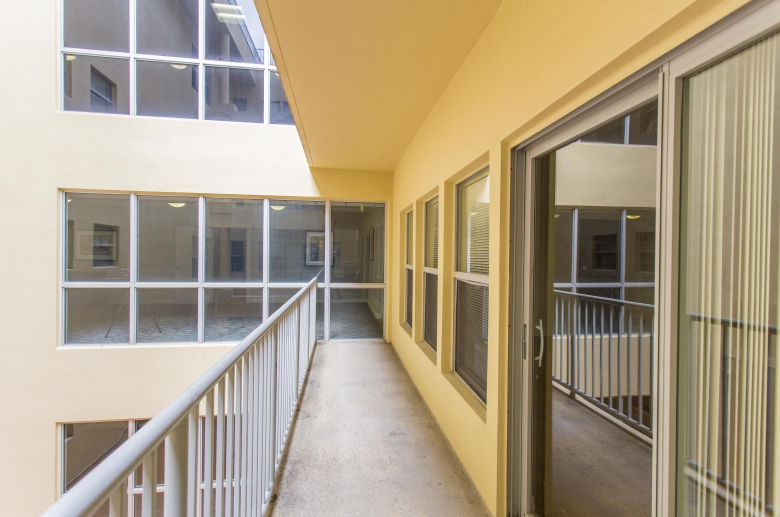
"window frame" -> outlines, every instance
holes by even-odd
[[[125,0],[128,4],[128,29],[129,44],[128,51],[107,51],[65,46],[65,0],[58,0],[59,17],[58,21],[57,56],[57,83],[59,104],[58,109],[62,112],[86,113],[99,115],[146,116],[137,114],[137,69],[136,64],[140,61],[148,61],[160,63],[192,65],[196,67],[198,84],[198,115],[196,119],[150,116],[152,118],[174,118],[178,120],[206,120],[206,86],[205,75],[206,67],[263,71],[263,123],[253,122],[231,121],[240,123],[270,125],[271,103],[270,81],[272,72],[278,73],[278,69],[273,59],[265,29],[263,29],[263,63],[230,62],[206,59],[206,12],[207,0],[198,0],[198,57],[194,58],[166,56],[136,52],[137,29],[136,24],[137,0]],[[64,75],[67,68],[64,63],[66,55],[91,57],[114,58],[125,59],[129,68],[128,81],[128,104],[129,110],[127,114],[69,110],[65,109],[66,86]],[[116,107],[116,95],[113,102]],[[273,125],[290,125],[276,123]],[[224,122],[212,120],[211,122]]]
[[[205,341],[205,293],[207,289],[245,289],[262,290],[263,302],[262,313],[264,321],[269,317],[270,295],[273,289],[301,289],[307,282],[270,282],[270,223],[271,203],[279,201],[301,201],[290,199],[244,196],[229,197],[224,195],[200,196],[183,193],[126,193],[74,190],[61,190],[60,194],[61,210],[60,250],[57,257],[60,262],[59,303],[59,346],[64,348],[105,347],[193,345],[221,346],[238,343],[233,341]],[[129,197],[129,273],[127,281],[67,281],[68,252],[68,229],[67,194],[89,194],[125,196]],[[197,279],[193,281],[138,281],[138,196],[188,197],[198,201],[198,262]],[[227,199],[263,201],[262,253],[262,281],[239,282],[229,281],[206,281],[206,199],[222,200]],[[107,289],[128,289],[129,317],[128,342],[110,343],[66,343],[67,321],[67,289]],[[197,289],[197,341],[137,342],[137,317],[138,289]],[[332,289],[382,289],[382,301],[383,341],[387,332],[387,277],[388,271],[387,246],[383,250],[383,281],[374,283],[331,282],[330,274],[332,263],[330,239],[325,239],[325,250],[324,280],[317,284],[323,299],[324,335],[322,341],[330,341],[330,294]],[[316,201],[325,203],[325,231],[330,233],[332,219],[331,200],[307,199],[305,201]],[[365,201],[369,203],[383,205],[383,242],[387,243],[387,225],[388,201]],[[372,341],[362,338],[358,341]]]
[[[469,283],[484,287],[489,291],[489,275],[459,271],[461,236],[461,220],[460,216],[462,189],[485,177],[490,177],[490,166],[486,165],[454,184],[455,194],[454,198],[455,204],[454,214],[455,218],[455,227],[453,281],[452,285],[453,291],[452,297],[453,301],[452,313],[454,317],[452,323],[452,361],[451,372],[468,390],[482,406],[487,407],[489,380],[487,380],[484,398],[458,371],[457,356],[457,344],[458,340],[457,327],[459,302],[458,295],[458,288],[459,282]],[[489,239],[490,228],[488,224],[488,243]]]

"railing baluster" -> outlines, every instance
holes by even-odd
[[[236,413],[235,409],[234,378],[235,367],[231,367],[226,375],[225,382],[225,387],[227,399],[226,406],[226,421],[225,464],[226,479],[225,494],[225,517],[232,517],[233,513],[233,491],[235,476],[233,470],[235,449],[234,426]]]
[[[631,399],[632,388],[631,384],[632,380],[631,371],[632,373],[631,348],[632,326],[632,312],[630,308],[625,309],[628,313],[628,326],[626,343],[627,341],[627,370],[626,374],[627,378],[627,416],[630,421],[632,418],[632,397]]]
[[[196,517],[197,509],[197,502],[199,490],[199,482],[197,473],[198,457],[198,423],[199,409],[197,404],[189,412],[187,421],[188,423],[188,450],[187,455],[188,459],[187,464],[187,517]]]
[[[165,440],[165,463],[164,484],[165,488],[164,509],[164,516],[179,516],[185,514],[187,509],[188,481],[188,428],[189,422],[186,417],[172,430]]]
[[[242,385],[241,389],[242,393],[241,422],[241,471],[240,502],[239,515],[243,517],[247,515],[248,465],[247,451],[249,446],[248,431],[249,418],[248,417],[248,400],[249,396],[248,371],[249,354],[243,358],[241,366],[242,370]]]
[[[596,329],[596,312],[597,302],[594,302],[592,307],[591,314],[591,338],[590,342],[591,350],[591,381],[590,392],[587,393],[592,397],[595,392],[595,382],[596,378],[595,365],[595,351]]]
[[[218,382],[216,412],[216,478],[215,517],[223,517],[224,513],[224,463],[225,419],[225,378]]]
[[[622,306],[619,310],[620,318],[618,322],[617,345],[617,385],[618,411],[620,414],[624,414],[623,410],[622,379],[623,377],[622,372],[623,368],[622,359],[622,336],[623,326],[622,322],[624,313]]]
[[[262,377],[261,373],[262,357],[260,348],[257,343],[253,348],[255,357],[254,372],[255,383],[254,384],[254,397],[255,403],[253,423],[253,440],[254,444],[253,451],[253,486],[252,490],[253,494],[253,513],[259,514],[262,504],[263,497],[262,482],[260,459],[262,452],[261,444],[262,394]]]
[[[642,368],[642,347],[643,325],[643,313],[640,309],[639,314],[639,318],[638,351],[637,350],[638,364],[638,375],[637,379],[638,385],[638,389],[637,393],[638,399],[638,423],[643,426],[643,400],[642,379],[643,375]]]
[[[248,360],[247,373],[248,377],[247,388],[247,411],[246,415],[247,423],[247,444],[246,461],[247,469],[245,490],[246,494],[245,510],[242,516],[250,516],[252,513],[253,501],[255,494],[255,480],[254,463],[255,435],[254,421],[256,402],[254,386],[256,382],[256,378],[254,374],[255,360],[255,348],[253,345],[247,354]]]
[[[142,465],[143,472],[142,489],[141,517],[156,517],[157,487],[157,449],[155,448],[151,454],[144,458]]]
[[[113,491],[109,499],[109,517],[127,517],[127,504],[128,496],[127,491],[128,485],[126,479]]]
[[[212,517],[213,467],[214,423],[214,390],[212,389],[206,394],[205,401],[204,423],[205,427],[204,432],[204,441],[203,452],[204,456],[203,469],[203,485],[204,489],[203,504],[203,517]]]
[[[613,369],[613,333],[614,311],[614,305],[610,305],[609,320],[609,333],[608,350],[609,352],[608,365],[609,363],[608,376],[609,404],[610,408],[614,409],[613,386],[613,379],[612,375]]]
[[[234,434],[234,483],[233,506],[233,517],[237,517],[241,515],[240,510],[240,504],[244,471],[243,472],[242,465],[244,433],[243,434],[244,427],[243,408],[244,404],[243,377],[243,359],[235,367],[236,374],[235,387],[236,392],[235,409],[236,417]]]

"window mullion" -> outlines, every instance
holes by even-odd
[[[198,307],[197,326],[198,342],[202,344],[205,340],[205,291],[203,285],[205,281],[206,245],[206,216],[205,197],[201,196],[198,199],[199,210],[198,215]]]
[[[269,263],[270,257],[270,200],[265,198],[263,206],[263,252],[262,275],[262,281],[264,286],[263,293],[263,319],[265,320],[269,317],[268,310],[270,297],[268,288],[270,269]]]
[[[198,27],[198,57],[199,61],[198,68],[198,120],[204,120],[205,116],[205,67],[203,63],[205,56],[205,8],[206,2],[203,0],[199,0],[198,5],[199,20]]]
[[[129,344],[136,344],[137,340],[137,292],[135,286],[137,281],[138,261],[138,242],[137,237],[138,233],[137,216],[137,194],[131,194],[130,211],[130,255],[129,276],[130,282],[129,305]]]
[[[129,68],[129,86],[128,91],[129,97],[129,113],[132,117],[137,114],[137,99],[136,88],[137,84],[136,63],[136,0],[129,0],[129,49],[130,53]]]

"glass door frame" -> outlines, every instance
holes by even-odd
[[[629,111],[633,107],[657,95],[659,106],[658,169],[656,196],[656,287],[655,291],[657,351],[654,360],[654,428],[652,490],[652,515],[660,517],[676,515],[678,302],[679,289],[681,140],[683,85],[685,78],[734,53],[765,35],[780,30],[780,0],[758,0],[741,7],[535,136],[527,139],[508,143],[511,153],[510,275],[512,279],[510,291],[510,332],[508,372],[507,467],[507,516],[530,516],[531,465],[528,461],[530,450],[530,369],[534,351],[529,350],[532,291],[534,208],[533,160],[572,141],[589,129]]]
[[[513,236],[510,261],[512,284],[510,295],[510,309],[511,329],[509,353],[509,379],[507,447],[507,516],[535,515],[530,513],[533,478],[532,457],[533,397],[532,386],[534,359],[537,355],[534,326],[532,322],[534,273],[536,195],[535,160],[576,140],[596,127],[630,112],[655,98],[659,98],[659,118],[661,113],[660,94],[662,74],[656,69],[638,74],[628,84],[612,90],[561,121],[542,134],[515,147],[512,153],[511,219]],[[659,119],[659,166],[661,162],[660,128],[662,123]],[[658,252],[658,237],[656,237],[656,255]]]

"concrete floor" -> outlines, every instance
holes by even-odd
[[[330,343],[317,346],[308,382],[277,491],[276,499],[269,512],[272,517],[340,516],[349,515],[374,516],[490,516],[480,497],[389,344],[356,342]]]
[[[637,439],[583,405],[553,387],[553,433],[551,510],[546,514],[573,517],[649,517],[651,513],[652,447]]]

